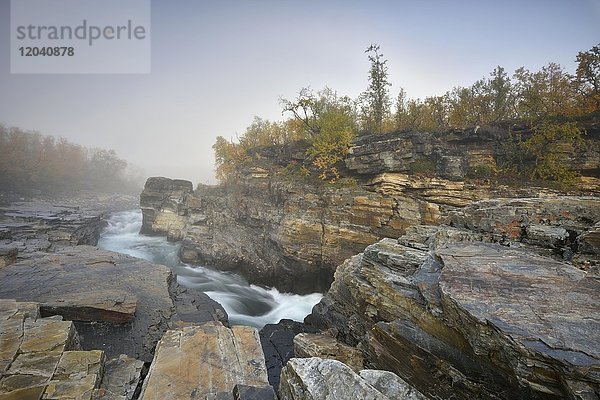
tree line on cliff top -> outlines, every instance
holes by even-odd
[[[252,161],[255,156],[247,150],[261,146],[284,145],[294,141],[302,140],[308,143],[305,162],[301,170],[306,176],[315,173],[323,180],[334,181],[341,177],[337,167],[349,150],[353,138],[357,135],[398,131],[442,131],[454,128],[465,128],[505,122],[523,122],[534,131],[530,139],[517,143],[514,149],[516,157],[530,163],[517,163],[520,174],[529,178],[558,181],[565,186],[572,185],[578,176],[566,166],[565,152],[573,151],[583,143],[583,134],[574,122],[556,122],[600,111],[600,44],[576,55],[577,68],[575,74],[569,74],[560,64],[550,63],[534,73],[521,66],[511,76],[499,65],[489,75],[478,80],[469,87],[456,87],[440,96],[411,99],[401,87],[392,101],[387,62],[378,45],[371,45],[365,51],[370,62],[367,89],[355,99],[340,95],[334,90],[327,87],[318,91],[302,88],[295,99],[281,99],[282,113],[290,117],[281,121],[270,121],[256,116],[244,133],[235,140],[218,136],[214,146],[217,178],[225,181],[233,177],[238,169]]]
[[[46,193],[55,193],[82,189],[109,192],[138,193],[141,186],[141,176],[139,171],[131,167],[112,150],[89,148],[70,142],[64,138],[56,139],[54,137],[13,127],[9,128],[0,123],[0,188],[6,190],[25,191],[36,190]]]

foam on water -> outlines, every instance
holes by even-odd
[[[237,274],[219,271],[202,266],[193,266],[182,263],[178,257],[180,244],[168,242],[165,237],[139,235],[142,219],[141,212],[138,210],[116,213],[110,217],[98,244],[100,248],[126,254],[170,267],[177,276],[178,282],[186,287],[196,289],[204,292],[224,307],[229,316],[230,323],[261,327],[269,323],[275,323],[284,318],[300,321],[311,312],[312,308],[323,296],[319,293],[300,295],[280,292],[276,289],[249,284],[244,278]]]

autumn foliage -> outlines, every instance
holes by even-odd
[[[512,143],[521,160],[519,174],[533,179],[552,180],[572,184],[577,177],[568,167],[565,160],[583,143],[583,132],[573,123],[564,123],[568,120],[600,111],[600,45],[578,53],[576,59],[578,65],[575,74],[570,74],[558,63],[550,63],[537,71],[531,71],[523,67],[519,68],[511,75],[499,65],[486,77],[481,78],[468,87],[456,87],[440,96],[431,96],[424,99],[409,98],[401,87],[395,100],[391,101],[387,61],[376,44],[366,49],[371,66],[369,71],[367,89],[355,99],[338,95],[334,90],[327,88],[316,92],[308,88],[302,89],[295,100],[282,99],[283,114],[291,117],[283,122],[273,122],[256,118],[237,142],[219,137],[214,145],[218,178],[226,181],[239,167],[253,160],[248,151],[255,146],[284,145],[295,140],[305,140],[309,145],[302,171],[316,174],[320,179],[333,182],[340,178],[339,167],[355,135],[401,131],[444,131],[456,128],[461,129],[499,123],[521,123],[531,128],[533,135],[529,140]],[[479,168],[472,171],[472,176],[480,176],[491,170],[496,175],[499,169]]]
[[[127,162],[119,158],[113,150],[91,149],[72,143],[63,138],[57,139],[51,136],[45,136],[39,133],[24,131],[18,128],[8,128],[0,124],[0,187],[5,190],[37,190],[45,192],[56,192],[68,190],[87,189],[123,192],[137,190],[135,179],[125,173]]]

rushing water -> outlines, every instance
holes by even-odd
[[[299,295],[279,292],[277,289],[248,284],[244,278],[237,274],[218,271],[202,266],[193,266],[182,263],[178,258],[179,244],[169,242],[163,237],[139,235],[142,221],[141,211],[127,211],[114,214],[108,221],[108,225],[102,233],[98,246],[105,249],[126,254],[170,267],[177,276],[178,282],[184,286],[202,291],[221,304],[227,312],[231,323],[261,327],[268,323],[277,323],[280,319],[285,318],[301,321],[322,297],[320,293],[305,295]]]

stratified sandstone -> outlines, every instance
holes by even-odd
[[[484,165],[492,167],[510,158],[511,146],[506,145],[515,141],[517,135],[524,140],[531,136],[532,131],[524,126],[500,125],[491,126],[480,126],[464,129],[453,129],[440,132],[395,132],[384,134],[365,135],[356,138],[345,160],[346,166],[357,174],[371,176],[387,172],[409,172],[414,162],[427,159],[433,166],[432,174],[452,179],[463,179],[473,167]],[[586,127],[589,141],[585,149],[574,156],[565,154],[571,167],[587,175],[596,173],[600,165],[600,156],[599,125],[593,123]]]
[[[600,303],[598,297],[600,286],[596,277],[568,264],[524,250],[479,242],[483,234],[444,227],[414,227],[401,240],[386,239],[368,247],[364,253],[347,261],[338,268],[335,281],[329,292],[313,310],[309,320],[324,329],[335,328],[341,339],[364,350],[367,360],[379,368],[391,370],[426,394],[447,398],[452,396],[486,398],[583,398],[600,390]]]
[[[576,236],[599,220],[594,216],[585,222],[589,212],[579,206],[586,202],[573,200],[569,209],[555,208],[566,202],[556,191],[531,187],[518,188],[504,186],[473,178],[472,173],[483,166],[491,172],[510,156],[505,143],[513,141],[516,128],[524,138],[532,133],[523,127],[506,126],[484,127],[475,129],[455,130],[441,133],[409,132],[361,136],[356,138],[345,160],[344,174],[352,180],[345,186],[314,182],[308,183],[285,168],[306,161],[304,151],[297,143],[284,147],[263,147],[250,150],[248,155],[257,155],[254,163],[239,168],[231,179],[219,186],[200,186],[193,192],[189,182],[150,177],[140,199],[144,213],[144,232],[162,234],[173,240],[182,239],[180,256],[184,262],[207,264],[226,270],[237,270],[253,282],[268,284],[287,291],[303,292],[327,289],[337,265],[385,237],[397,238],[413,225],[457,224],[494,236],[494,240],[519,240],[528,245],[545,247],[547,253],[570,260],[577,249]],[[580,187],[591,195],[598,195],[596,174],[600,167],[600,143],[597,126],[589,132],[592,139],[586,149],[569,163],[585,176],[585,184]],[[484,224],[476,230],[485,210],[495,207],[490,218],[499,222],[490,232]],[[589,256],[582,260],[574,257],[579,267],[588,269],[599,263]],[[553,219],[554,211],[570,213],[559,220]],[[517,210],[518,215],[502,215],[502,210]],[[415,174],[414,165],[419,165],[426,170]],[[570,225],[562,222],[578,218],[578,223]],[[504,204],[494,203],[496,198],[504,198]],[[529,220],[520,217],[531,211]]]
[[[299,184],[285,179],[275,172],[265,170],[261,175],[250,171],[233,184],[214,187],[201,185],[193,193],[171,189],[181,184],[161,178],[150,178],[141,198],[141,205],[144,212],[144,232],[163,233],[174,232],[175,221],[177,234],[169,234],[171,238],[183,236],[180,257],[184,262],[207,264],[226,270],[236,270],[252,281],[272,285],[284,290],[302,292],[326,289],[331,282],[335,268],[344,260],[362,251],[367,246],[385,237],[399,237],[408,227],[419,224],[437,224],[448,220],[450,212],[477,200],[500,194],[511,193],[507,189],[482,187],[441,179],[420,180],[404,174],[385,174],[375,177],[364,186],[342,187]],[[166,186],[162,195],[154,191]],[[164,214],[170,217],[156,217]]]

